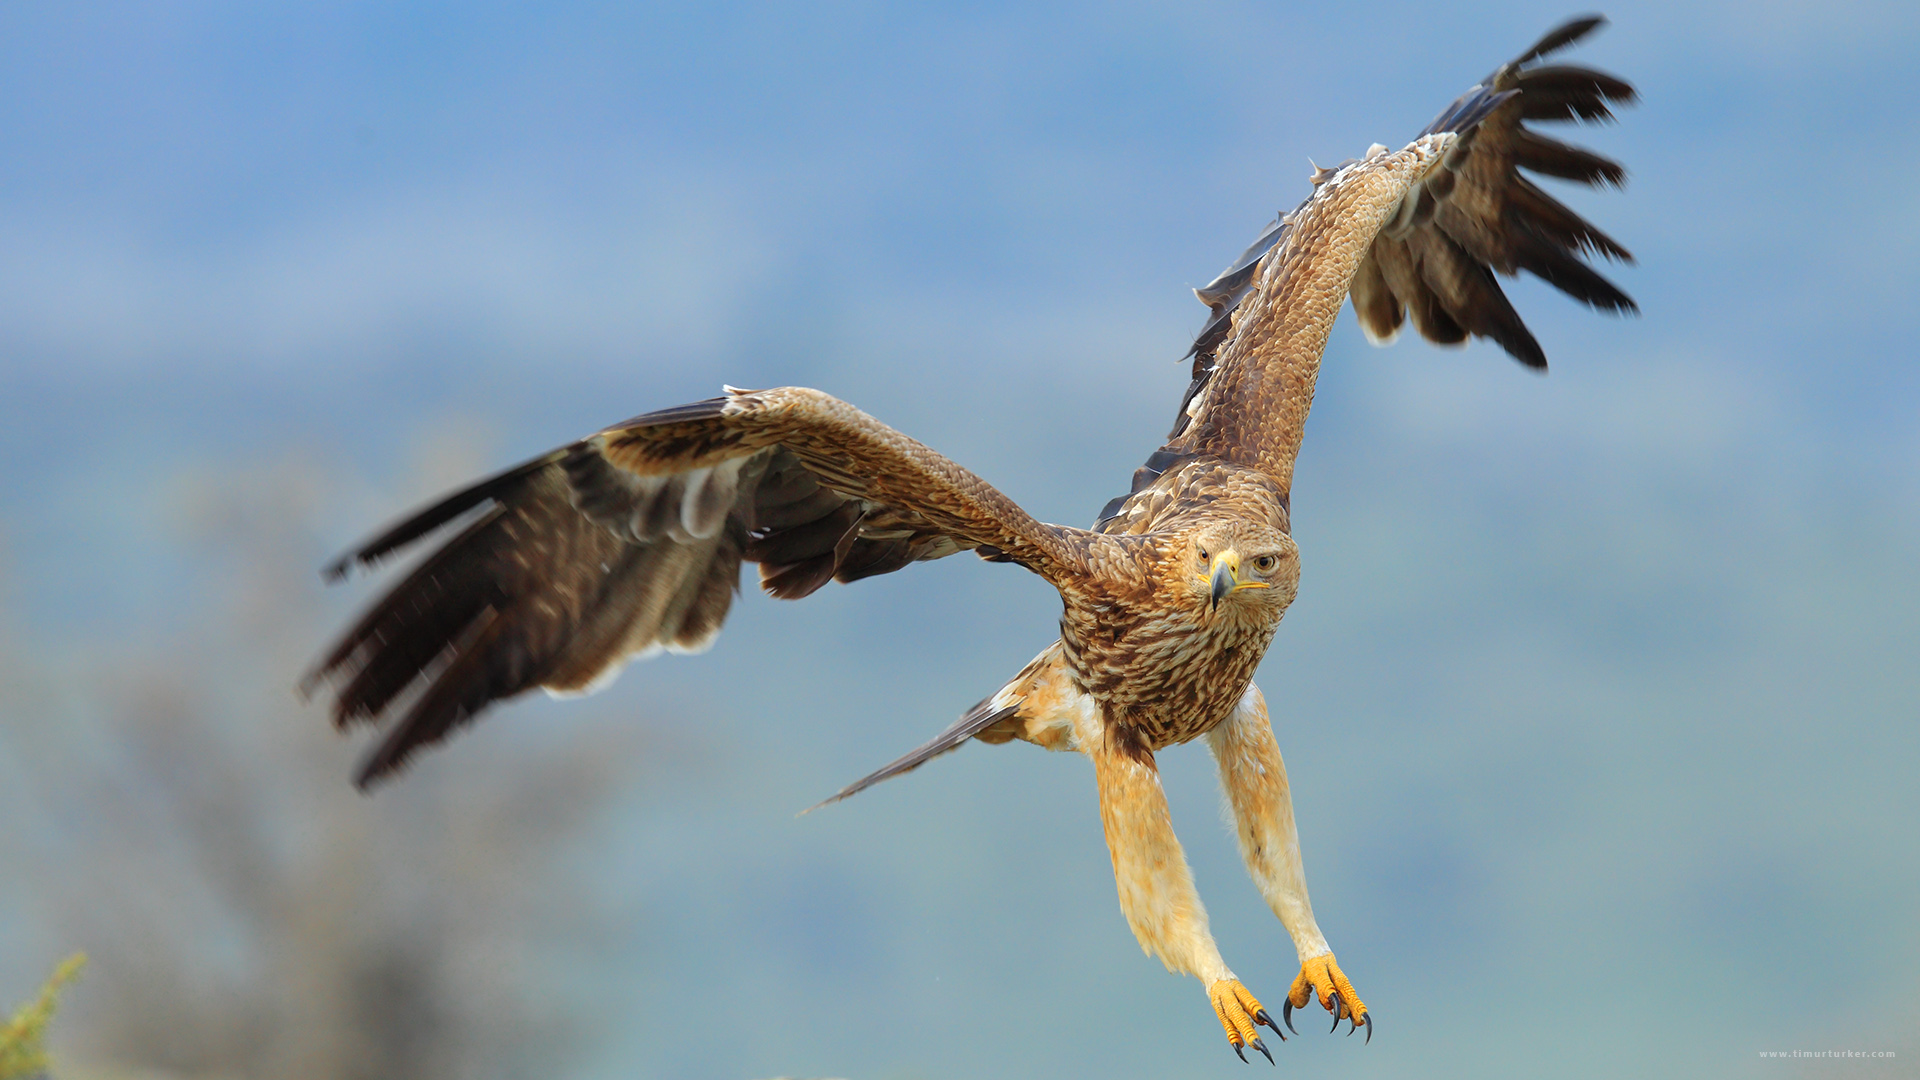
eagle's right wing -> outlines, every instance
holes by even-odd
[[[1015,561],[1057,582],[1078,572],[1091,534],[1042,524],[970,471],[837,399],[813,390],[743,391],[629,420],[455,493],[398,523],[328,568],[329,576],[342,577],[353,564],[371,565],[459,521],[466,526],[389,591],[320,659],[304,686],[335,685],[335,722],[376,721],[405,699],[409,704],[357,775],[362,786],[399,767],[415,749],[442,739],[491,703],[540,686],[556,693],[591,691],[633,659],[660,649],[697,652],[713,640],[728,612],[743,561],[758,562],[764,589],[782,599],[805,597],[830,580],[852,581],[969,549],[994,561]]]

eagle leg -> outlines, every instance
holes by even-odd
[[[1291,1010],[1304,1006],[1318,987],[1320,1001],[1336,1018],[1350,1021],[1349,1035],[1363,1024],[1371,1037],[1372,1021],[1369,1012],[1338,965],[1315,921],[1307,891],[1284,763],[1274,738],[1264,698],[1256,686],[1251,685],[1235,711],[1208,734],[1209,746],[1215,756],[1245,863],[1251,876],[1293,940],[1302,964],[1282,1009],[1282,1020],[1291,1028]]]
[[[1091,708],[1075,717],[1076,744],[1094,761],[1103,826],[1112,859],[1121,910],[1144,951],[1161,959],[1170,970],[1200,978],[1232,1048],[1244,1062],[1248,1046],[1272,1058],[1256,1029],[1261,1022],[1278,1032],[1269,1014],[1226,966],[1211,935],[1206,914],[1172,825],[1164,792],[1152,752],[1110,736],[1107,724]]]

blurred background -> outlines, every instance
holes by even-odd
[[[0,11],[0,800],[0,1000],[19,1001],[72,949],[93,957],[55,1027],[56,1060],[71,1077],[1239,1076],[1199,987],[1141,955],[1118,910],[1088,767],[1074,756],[976,745],[819,814],[794,814],[942,727],[1051,640],[1059,601],[1037,577],[960,557],[784,605],[747,591],[711,653],[639,664],[594,699],[512,704],[369,797],[347,783],[359,749],[292,692],[308,660],[381,583],[320,584],[321,561],[426,496],[618,419],[737,385],[811,384],[848,399],[983,474],[1043,519],[1085,526],[1165,432],[1186,379],[1178,361],[1204,311],[1189,295],[1308,187],[1308,169],[1409,137],[1456,94],[1572,11],[1518,3],[970,5],[10,4]],[[1613,26],[1572,58],[1631,78],[1644,96],[1617,127],[1566,132],[1631,168],[1627,192],[1557,192],[1639,255],[1611,273],[1644,307],[1640,319],[1601,318],[1528,279],[1509,289],[1555,366],[1536,378],[1490,346],[1369,348],[1345,313],[1331,343],[1293,497],[1305,583],[1260,673],[1287,757],[1318,920],[1379,1021],[1372,1047],[1312,1029],[1274,1051],[1289,1073],[1328,1076],[1899,1076],[1920,1056],[1920,376],[1908,326],[1920,270],[1920,8],[1904,2],[1616,4]],[[1256,994],[1277,1000],[1297,970],[1292,946],[1241,870],[1202,748],[1162,755],[1175,816],[1226,957]],[[1792,1050],[1896,1051],[1895,1062],[1761,1060]]]

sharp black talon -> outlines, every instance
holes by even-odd
[[[1242,1044],[1230,1040],[1230,1044],[1235,1051],[1237,1056],[1245,1063],[1247,1062],[1243,1051]]]
[[[1253,1015],[1256,1024],[1263,1024],[1274,1031],[1282,1042],[1286,1041],[1286,1035],[1274,1021],[1268,1012],[1263,1008],[1256,1011]]]
[[[1368,1031],[1365,1042],[1370,1043],[1371,1036],[1373,1029],[1373,1020],[1370,1012],[1364,1017],[1364,1023]]]
[[[1334,1017],[1333,1025],[1330,1029],[1330,1033],[1337,1030],[1338,1021],[1340,1017],[1341,1000],[1337,990],[1330,992],[1330,997],[1331,1003],[1330,1007]]]
[[[1258,1036],[1254,1036],[1248,1045],[1260,1051],[1269,1061],[1270,1065],[1274,1064],[1274,1060],[1272,1055]]]
[[[1350,1024],[1349,1037],[1357,1030],[1358,1024],[1357,1019],[1353,1017],[1350,1012],[1348,1017]]]
[[[1289,996],[1287,999],[1283,1000],[1282,1013],[1282,1018],[1288,1029],[1297,1035],[1297,1029],[1292,1025],[1290,1017],[1293,1006]]]

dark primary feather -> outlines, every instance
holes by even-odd
[[[1571,66],[1551,66],[1511,72],[1511,85],[1523,92],[1519,114],[1521,119],[1553,121],[1610,121],[1614,119],[1609,102],[1630,103],[1637,97],[1632,87],[1622,80],[1595,70]]]
[[[1625,170],[1620,164],[1586,150],[1553,140],[1523,128],[1516,132],[1513,144],[1514,164],[1534,172],[1593,186],[1623,186],[1625,179]]]
[[[355,565],[371,567],[390,554],[445,526],[462,515],[492,501],[502,492],[512,489],[528,475],[549,463],[556,455],[549,454],[518,465],[466,487],[403,519],[325,567],[322,574],[330,581],[342,580]]]
[[[1547,33],[1533,46],[1513,61],[1514,65],[1524,64],[1555,52],[1576,42],[1607,22],[1604,17],[1596,14],[1574,18]]]
[[[558,452],[453,495],[393,528],[355,553],[365,562],[426,536],[439,525],[486,504],[479,516],[411,572],[361,618],[322,659],[305,682],[309,692],[322,681],[335,682],[334,718],[341,725],[374,720],[405,700],[404,712],[361,766],[355,780],[363,786],[400,767],[413,750],[440,741],[491,702],[543,685],[556,690],[579,690],[630,652],[656,647],[697,648],[717,630],[733,595],[745,534],[737,528],[688,543],[636,543],[615,534],[576,509]]]
[[[1525,128],[1525,120],[1611,120],[1610,103],[1631,103],[1635,95],[1629,83],[1602,72],[1566,65],[1527,66],[1584,38],[1605,21],[1593,15],[1560,26],[1445,109],[1426,131],[1462,130],[1462,138],[1426,192],[1435,199],[1431,219],[1402,234],[1383,230],[1368,259],[1381,272],[1361,274],[1352,297],[1357,317],[1375,340],[1390,340],[1408,315],[1425,338],[1451,344],[1468,335],[1491,338],[1526,366],[1545,369],[1547,357],[1505,297],[1494,275],[1527,271],[1584,303],[1609,312],[1636,311],[1633,300],[1583,261],[1592,256],[1631,262],[1628,250],[1521,175],[1519,168],[1594,186],[1623,184],[1626,171],[1617,163]],[[1476,113],[1477,122],[1461,127],[1457,118]]]

